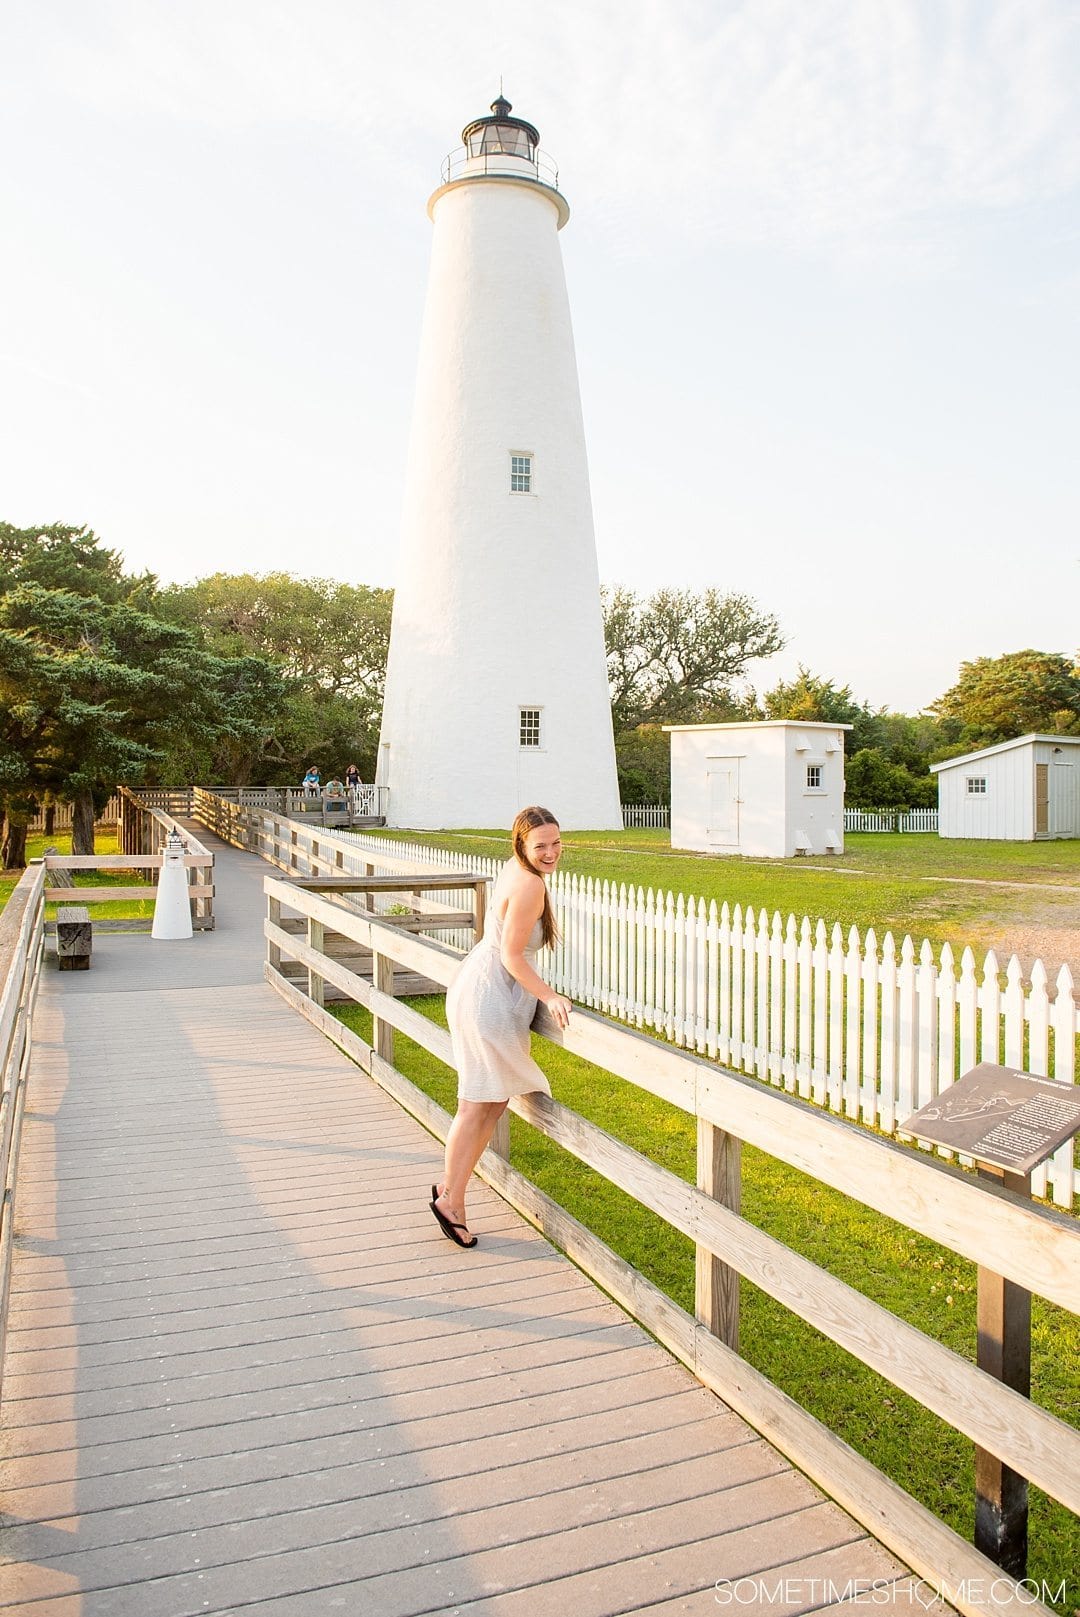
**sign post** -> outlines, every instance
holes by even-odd
[[[981,1177],[1017,1194],[1030,1196],[1030,1173],[1080,1128],[1080,1094],[1058,1081],[990,1063],[980,1063],[899,1127],[901,1132],[972,1157]],[[1029,1291],[981,1264],[978,1269],[977,1318],[977,1367],[1024,1396],[1030,1396],[1031,1298]],[[995,1454],[975,1446],[976,1495],[975,1547],[1014,1577],[1022,1580],[1026,1573],[1028,1525],[1028,1482]]]

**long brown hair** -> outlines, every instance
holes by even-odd
[[[513,852],[520,864],[543,879],[542,874],[526,855],[525,840],[531,830],[551,824],[559,830],[559,822],[549,810],[534,804],[520,810],[513,823],[511,834]],[[553,947],[558,938],[558,931],[548,889],[545,881],[544,888],[544,907],[540,918],[544,946]]]

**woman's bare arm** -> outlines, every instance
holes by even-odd
[[[524,952],[535,925],[543,912],[545,892],[542,877],[528,875],[512,884],[502,922],[501,960],[508,972],[531,994],[547,1006],[558,1024],[564,1025],[571,1008],[571,1002],[551,988],[530,964]]]

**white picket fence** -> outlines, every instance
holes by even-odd
[[[73,822],[73,804],[66,802],[57,802],[53,807],[52,832],[71,831]],[[118,810],[118,798],[114,795],[109,800],[105,807],[96,817],[95,824],[102,826],[109,826],[117,824]],[[31,834],[40,834],[44,832],[46,820],[46,810],[41,806],[29,822],[27,831]]]
[[[1027,986],[1015,955],[1002,973],[993,951],[978,966],[971,948],[963,949],[959,965],[947,944],[936,958],[931,945],[875,934],[782,915],[558,872],[549,884],[561,936],[545,974],[554,986],[580,1002],[834,1111],[889,1133],[979,1061],[997,1062],[1073,1084],[1080,1016],[1069,966],[1062,965],[1052,985],[1043,962],[1035,961]],[[390,857],[495,876],[503,862],[355,832],[334,832],[334,837],[361,849],[376,868],[380,850]],[[1080,1186],[1071,1143],[1032,1176],[1033,1192],[1071,1210]]]
[[[938,808],[923,808],[907,810],[866,810],[844,808],[844,828],[846,832],[934,833],[938,831]]]
[[[635,828],[668,828],[670,821],[670,806],[663,804],[623,804],[621,808],[624,829]]]
[[[844,812],[844,829],[849,832],[936,833],[938,829],[938,811],[935,807],[909,810],[865,810],[846,808]],[[621,808],[624,828],[668,828],[670,824],[670,806],[662,804],[623,804]]]

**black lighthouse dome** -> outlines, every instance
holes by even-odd
[[[536,128],[524,120],[510,116],[513,105],[501,95],[491,105],[491,115],[471,122],[462,130],[462,141],[470,158],[498,154],[502,154],[534,161],[539,141],[539,134]]]

